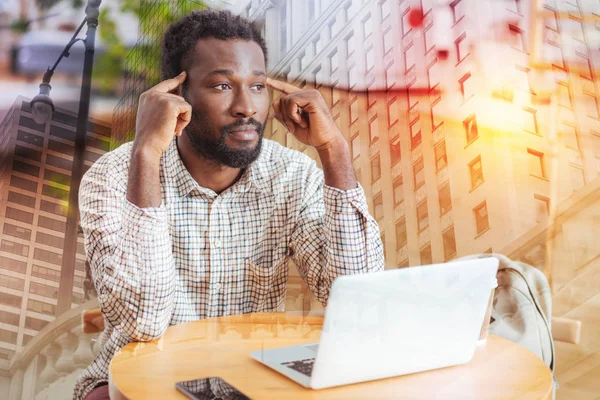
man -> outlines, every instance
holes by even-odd
[[[246,20],[230,13],[210,10],[191,13],[169,27],[164,36],[160,65],[163,81],[140,96],[135,140],[102,157],[86,174],[80,188],[81,223],[85,236],[85,246],[106,324],[100,353],[79,378],[75,391],[75,398],[107,396],[108,364],[116,352],[130,341],[147,341],[161,337],[168,326],[209,317],[284,309],[289,260],[293,260],[300,274],[319,301],[326,304],[332,282],[339,275],[383,270],[383,252],[377,224],[369,214],[364,194],[353,173],[348,146],[318,91],[304,91],[266,77],[266,44],[256,29]],[[324,171],[309,157],[262,138],[271,105],[267,85],[285,94],[273,104],[274,116],[302,142],[317,149]]]

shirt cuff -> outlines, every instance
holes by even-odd
[[[355,213],[357,208],[363,214],[368,214],[368,208],[364,192],[362,186],[358,182],[357,188],[345,190],[325,185],[323,189],[325,208],[327,212],[332,212],[333,214],[348,213]]]
[[[126,199],[125,198],[125,203],[122,211],[124,226],[128,227],[130,231],[133,235],[141,234],[146,235],[151,235],[157,231],[157,227],[167,223],[167,212],[165,204],[161,201],[160,207],[151,207],[141,208],[135,205]]]

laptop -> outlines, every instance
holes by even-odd
[[[324,323],[319,343],[253,351],[251,357],[307,388],[319,389],[397,376],[467,363],[474,356],[491,291],[496,286],[497,258],[478,259],[390,270],[368,274],[340,276],[334,280],[325,312]]]

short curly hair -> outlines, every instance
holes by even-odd
[[[188,57],[193,54],[193,50],[198,40],[209,37],[223,40],[238,39],[256,42],[262,48],[266,66],[267,60],[267,49],[266,44],[259,31],[249,20],[225,10],[218,11],[209,8],[201,10],[196,10],[177,21],[169,25],[164,34],[162,43],[160,59],[160,71],[162,80],[173,78],[183,71]]]

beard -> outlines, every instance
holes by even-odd
[[[248,119],[236,121],[236,122],[225,126],[220,129],[220,136],[216,141],[208,130],[208,122],[203,114],[196,114],[192,113],[192,119],[184,131],[190,141],[195,152],[200,156],[204,158],[232,168],[246,168],[256,160],[260,154],[262,147],[262,141],[267,118],[262,124],[251,117]],[[233,149],[225,143],[227,136],[231,134],[231,129],[245,125],[254,125],[258,134],[258,140],[256,145],[252,148]]]

